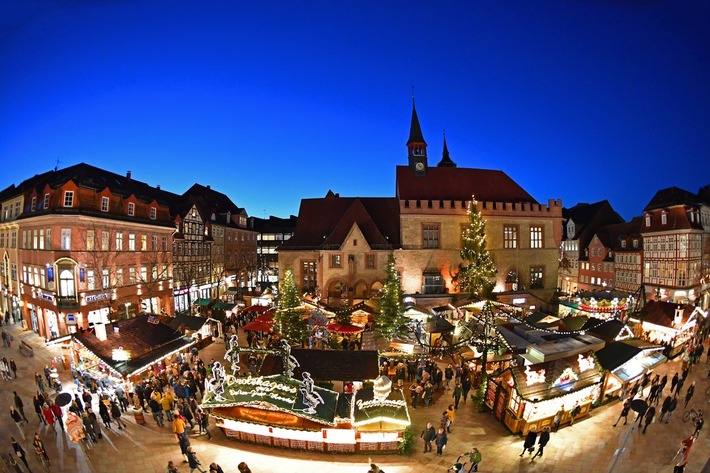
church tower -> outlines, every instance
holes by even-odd
[[[428,165],[427,158],[427,145],[423,137],[414,102],[414,97],[412,97],[412,114],[409,138],[406,144],[408,149],[408,164],[411,171],[417,176],[422,176],[426,175]]]
[[[441,161],[437,165],[437,167],[457,167],[456,163],[451,160],[446,140],[446,136],[444,132],[443,143],[443,148],[442,157]]]

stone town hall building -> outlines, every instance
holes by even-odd
[[[288,268],[292,270],[297,283],[305,291],[317,290],[333,305],[347,301],[353,303],[373,296],[383,286],[388,254],[394,254],[405,294],[414,297],[419,305],[432,306],[446,304],[457,290],[452,281],[461,260],[462,229],[468,224],[467,207],[473,195],[486,222],[487,244],[498,270],[495,287],[499,299],[523,305],[539,305],[539,299],[548,300],[556,289],[559,247],[561,240],[562,204],[561,200],[549,199],[547,205],[540,204],[503,171],[459,167],[452,161],[444,138],[442,158],[436,166],[429,165],[427,149],[416,110],[413,106],[409,138],[407,142],[408,165],[396,167],[396,197],[342,197],[331,192],[323,198],[302,199],[295,233],[279,250],[279,267],[281,272]]]

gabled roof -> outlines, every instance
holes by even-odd
[[[564,226],[571,219],[575,225],[575,234],[573,239],[580,240],[580,248],[586,248],[597,229],[604,225],[623,223],[624,219],[615,211],[607,200],[603,200],[592,204],[584,203],[580,203],[568,209],[563,209]],[[563,239],[568,239],[566,229],[563,234]]]
[[[655,232],[663,232],[679,230],[703,230],[702,222],[695,220],[691,223],[686,206],[674,206],[664,208],[664,210],[658,209],[652,211],[650,226],[643,225],[641,231],[645,234]],[[663,224],[660,215],[666,211],[666,224]]]
[[[538,202],[523,189],[503,171],[482,169],[446,167],[429,167],[425,176],[415,176],[408,166],[396,166],[396,188],[397,198],[401,200],[444,200],[469,201],[473,195],[480,202],[538,203]]]
[[[209,186],[204,186],[196,183],[182,195],[182,197],[191,200],[198,208],[205,218],[210,219],[213,214],[217,216],[225,216],[228,212],[232,215],[238,215],[246,212],[245,210],[235,205],[231,199],[226,195],[213,189]],[[224,224],[224,219],[219,221]]]
[[[202,328],[209,320],[208,318],[196,316],[192,316],[184,314],[178,314],[168,323],[169,327],[175,330],[180,330],[180,327],[183,327],[188,330],[196,331]]]
[[[282,245],[283,250],[300,249],[337,249],[342,245],[354,225],[358,226],[371,249],[391,249],[400,247],[399,208],[397,200],[393,198],[342,198],[330,192],[325,198],[315,199],[302,199],[300,207],[297,226],[293,236]]]
[[[679,304],[668,302],[664,302],[651,300],[646,302],[642,310],[643,316],[642,321],[666,327],[672,327],[675,317],[675,312],[678,307],[683,308],[683,313],[680,324],[682,327],[689,319],[696,307],[686,304]]]
[[[625,324],[615,318],[602,321],[596,318],[590,318],[585,324],[582,329],[588,332],[598,338],[603,340],[608,343],[614,341],[625,325]]]
[[[602,368],[608,371],[612,371],[618,368],[642,352],[649,349],[658,349],[659,346],[643,340],[635,339],[630,340],[616,341],[609,344],[607,346],[596,352],[596,356]]]
[[[700,200],[696,194],[677,187],[669,187],[658,191],[645,207],[643,211],[647,211],[675,206],[694,206],[699,204]]]

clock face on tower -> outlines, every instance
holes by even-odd
[[[417,162],[415,165],[415,169],[418,171],[423,171],[424,169],[424,163],[420,162]]]

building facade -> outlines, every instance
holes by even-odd
[[[280,218],[270,215],[268,219],[263,219],[256,217],[249,217],[248,222],[248,227],[257,232],[257,275],[256,277],[257,285],[265,288],[270,285],[278,283],[279,268],[278,259],[278,248],[291,238],[295,231],[297,223],[297,217],[292,215],[288,218]]]

